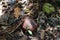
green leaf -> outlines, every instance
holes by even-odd
[[[29,12],[30,10],[29,9],[25,9],[25,12]]]

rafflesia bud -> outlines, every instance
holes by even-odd
[[[29,30],[33,31],[37,29],[37,24],[32,18],[27,16],[28,17],[26,17],[22,20],[24,20],[23,27],[22,25],[23,29],[28,30]]]

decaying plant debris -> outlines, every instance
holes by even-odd
[[[2,13],[0,13],[1,14],[0,17],[0,40],[60,40],[60,6],[59,3],[60,5],[60,0],[16,0],[12,1],[14,0],[10,1],[11,0],[7,1],[9,0],[5,1],[7,0],[1,0],[2,3],[0,4],[2,7],[1,11],[2,9]]]

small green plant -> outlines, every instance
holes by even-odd
[[[55,10],[54,6],[49,3],[45,3],[43,6],[43,11],[49,14],[50,13],[54,12]]]

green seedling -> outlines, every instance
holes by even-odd
[[[54,12],[55,10],[54,6],[53,6],[49,3],[45,3],[43,6],[43,11],[49,14],[50,13]]]

